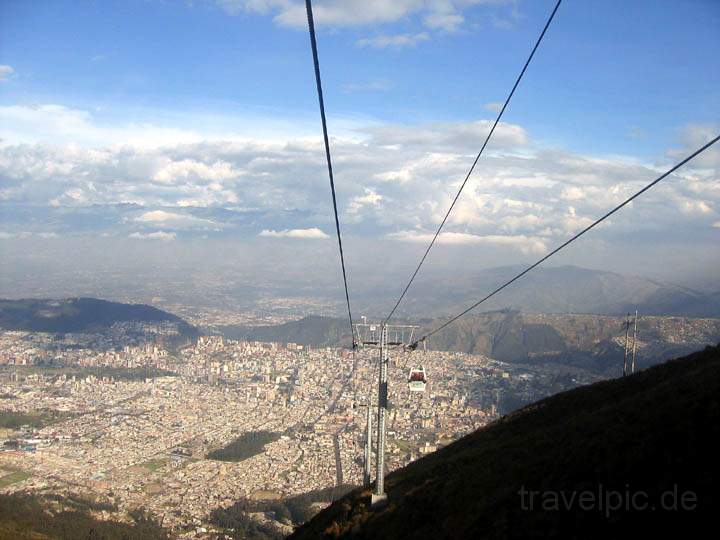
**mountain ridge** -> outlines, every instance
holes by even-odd
[[[575,365],[606,374],[617,374],[623,354],[625,317],[587,314],[538,314],[504,310],[468,315],[427,341],[428,349],[460,352],[485,355],[502,361],[522,363],[549,362]],[[720,341],[720,319],[700,319],[681,317],[641,316],[638,322],[638,363],[642,368]],[[350,346],[351,338],[346,320],[317,316],[311,316],[274,326],[248,327],[231,326],[216,329],[226,337],[254,341],[293,342],[308,346],[325,347]],[[420,336],[438,326],[445,319],[416,321],[406,320],[421,326],[416,335]]]
[[[720,282],[715,292],[705,293],[688,287],[650,278],[579,267],[571,265],[553,267],[539,267],[483,305],[483,311],[510,309],[533,313],[577,313],[617,315],[638,309],[645,314],[702,317],[720,317]],[[398,314],[408,316],[420,313],[451,314],[465,308],[469,303],[468,299],[481,298],[528,267],[520,265],[482,269],[467,276],[448,279],[421,278],[415,286],[412,294],[401,307]]]

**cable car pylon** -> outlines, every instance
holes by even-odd
[[[363,484],[365,487],[369,487],[371,482],[371,475],[372,465],[371,461],[372,427],[372,405],[369,398],[368,400],[367,407],[366,432],[365,439]]]
[[[371,497],[371,507],[383,507],[387,502],[387,495],[384,489],[386,432],[385,425],[388,402],[388,379],[389,353],[390,349],[406,349],[413,341],[415,331],[419,326],[406,325],[371,324],[364,322],[355,325],[358,347],[364,348],[379,349],[377,420],[376,477],[375,489]],[[365,454],[366,458],[365,473],[368,482],[371,475],[370,468],[370,448],[371,440],[370,433],[371,427],[369,415],[368,417]],[[392,338],[387,337],[390,332]]]

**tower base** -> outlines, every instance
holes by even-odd
[[[373,493],[371,496],[371,508],[379,508],[383,507],[387,505],[387,494],[384,493],[380,495]]]

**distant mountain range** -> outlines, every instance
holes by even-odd
[[[374,509],[369,506],[371,488],[359,488],[335,502],[289,536],[289,540],[332,539],[377,540],[452,539],[603,538],[702,538],[715,523],[720,497],[716,486],[720,476],[715,442],[720,434],[720,349],[716,347],[624,378],[602,382],[552,396],[514,413],[386,476],[387,506]]]
[[[605,374],[616,374],[622,362],[624,341],[624,316],[561,314],[536,314],[504,310],[467,316],[428,340],[427,348],[485,355],[502,361],[523,363],[550,362],[574,365]],[[639,317],[637,354],[639,367],[644,367],[720,342],[720,319],[702,318],[643,316]],[[291,342],[318,347],[337,346],[350,346],[351,338],[347,320],[315,316],[274,326],[247,327],[229,326],[218,329],[225,337],[255,341]],[[444,319],[419,321],[418,337],[440,324]]]
[[[638,309],[645,315],[668,315],[692,317],[720,317],[720,277],[717,286],[717,291],[709,294],[672,284],[639,277],[572,266],[548,267],[541,266],[526,275],[480,307],[479,311],[492,311],[510,309],[530,313],[579,313],[617,315]],[[524,269],[524,266],[509,266],[481,270],[467,277],[456,277],[445,279],[420,279],[410,290],[398,314],[415,317],[433,317],[458,311],[484,296]],[[394,301],[398,293],[392,293],[390,300]],[[381,298],[375,298],[375,302],[382,302]]]
[[[18,330],[36,332],[68,333],[73,332],[92,332],[106,329],[119,322],[141,322],[150,323],[167,322],[174,323],[183,337],[192,338],[198,335],[197,329],[178,316],[147,305],[139,304],[127,304],[91,298],[70,298],[57,300],[45,299],[28,299],[12,300],[0,299],[0,328],[7,330]]]

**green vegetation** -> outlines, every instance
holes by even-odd
[[[261,523],[247,515],[249,508],[238,508],[237,503],[229,509],[219,509],[214,511],[211,516],[210,522],[224,529],[225,534],[230,536],[234,540],[281,540],[285,537],[274,527],[265,523]]]
[[[278,440],[282,434],[279,433],[263,431],[245,433],[223,448],[210,452],[207,456],[208,459],[223,461],[239,462],[263,452],[265,445]]]
[[[32,476],[29,472],[18,470],[0,476],[0,489],[3,489],[15,483],[23,481],[31,477]]]
[[[388,444],[393,444],[398,447],[402,451],[408,453],[418,450],[418,444],[407,441],[394,438],[388,438]]]
[[[156,459],[150,460],[140,465],[145,468],[151,472],[155,472],[166,465],[170,460],[167,458],[160,458]]]
[[[280,501],[242,499],[228,508],[219,508],[212,511],[210,515],[210,522],[224,529],[225,533],[238,540],[271,540],[280,539],[284,536],[267,524],[260,524],[247,514],[261,512],[272,513],[277,521],[299,525],[310,519],[316,512],[312,507],[313,503],[322,502],[330,502],[344,495],[355,487],[350,485],[344,485],[309,492]]]
[[[720,347],[709,347],[703,351],[632,375],[565,392],[538,402],[505,417],[387,476],[388,505],[380,509],[369,509],[370,489],[356,489],[298,529],[290,538],[295,540],[348,538],[363,540],[438,538],[524,539],[529,538],[702,538],[716,526],[716,515],[720,502],[720,466],[716,442],[720,437]],[[587,494],[614,493],[614,511],[598,502],[602,495],[593,495],[595,503],[587,507]],[[672,502],[688,492],[697,503],[694,509],[672,508]],[[527,492],[538,492],[532,509],[528,508]],[[632,495],[642,493],[633,510]],[[638,504],[649,503],[645,511]]]
[[[45,410],[34,412],[20,412],[0,410],[0,428],[13,429],[17,429],[25,425],[35,428],[40,428],[60,421],[69,417],[68,413],[57,411]]]
[[[0,495],[0,538],[19,540],[44,539],[69,540],[83,539],[112,540],[170,540],[168,533],[143,511],[139,510],[132,515],[133,523],[126,523],[98,520],[88,513],[93,509],[93,503],[77,498],[43,497],[21,494],[11,495]]]

